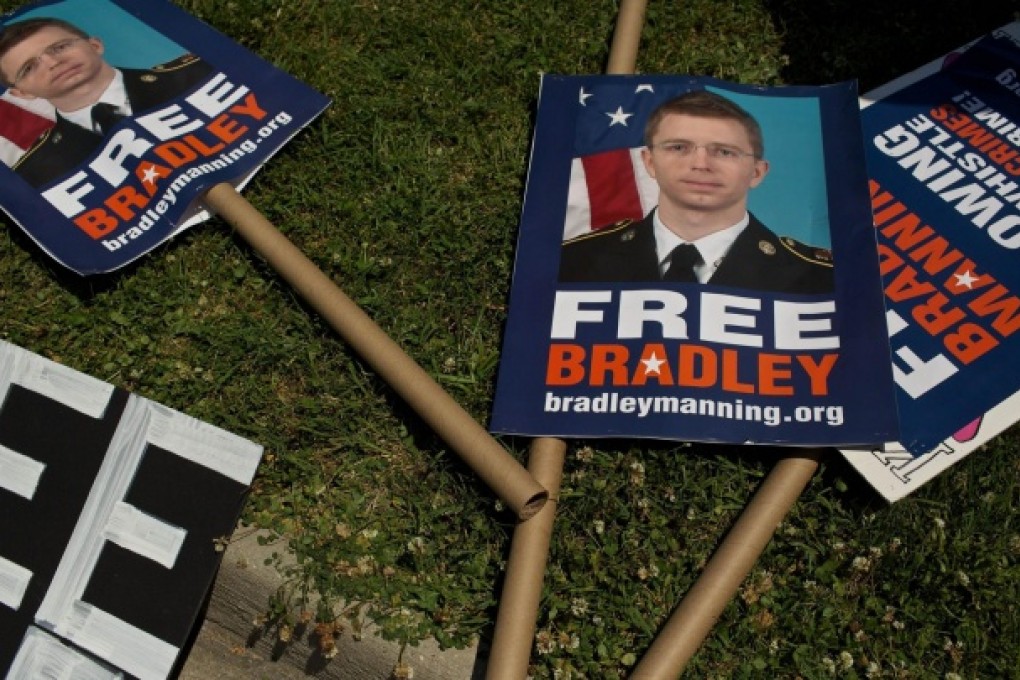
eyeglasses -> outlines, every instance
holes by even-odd
[[[651,145],[651,148],[660,150],[671,157],[682,158],[692,155],[699,148],[705,149],[707,155],[712,159],[724,161],[736,161],[744,157],[756,157],[754,153],[744,151],[734,146],[720,143],[697,144],[684,140],[678,140]]]
[[[44,55],[54,59],[58,58],[66,53],[79,42],[86,40],[86,38],[76,37],[61,40],[53,43],[47,47],[37,56],[26,61],[16,73],[12,83],[16,85],[19,82],[32,76],[37,70]]]

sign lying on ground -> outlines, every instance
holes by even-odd
[[[862,101],[868,168],[890,330],[901,432],[900,441],[866,455],[847,451],[847,458],[887,500],[900,499],[1013,424],[1020,415],[1020,274],[1016,265],[1020,244],[1020,23],[1012,23],[865,96]]]
[[[326,98],[169,3],[159,0],[63,0],[31,4],[1,18],[7,34],[19,37],[0,59],[4,84],[0,112],[0,205],[46,253],[81,275],[112,271],[147,253],[179,231],[208,217],[197,203],[202,193],[220,182],[240,187],[279,149],[329,104]]]
[[[658,76],[545,76],[543,80],[520,230],[510,306],[491,428],[504,433],[566,437],[636,437],[723,442],[804,445],[856,445],[884,442],[898,429],[855,86],[849,82],[822,87],[753,88],[706,78]],[[673,248],[685,240],[698,249],[686,280],[673,280],[675,258]]]
[[[262,447],[222,430],[0,341],[0,673],[9,678],[112,678],[124,673],[140,678],[164,678],[170,675],[195,625],[221,559],[220,542],[231,534],[262,454]]]

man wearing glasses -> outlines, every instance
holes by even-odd
[[[762,182],[769,170],[760,126],[750,114],[730,100],[708,91],[692,91],[667,101],[654,110],[646,123],[642,158],[648,173],[659,185],[659,206],[638,223],[628,220],[572,239],[562,246],[559,276],[561,281],[580,282],[664,281],[709,283],[757,290],[794,293],[826,293],[834,291],[831,252],[776,235],[747,210],[748,192]]]
[[[26,99],[46,99],[56,109],[56,124],[39,137],[29,150],[14,164],[13,169],[35,187],[41,187],[67,174],[70,170],[86,161],[119,120],[158,106],[188,91],[208,77],[213,69],[191,54],[146,70],[115,68],[105,61],[103,42],[64,20],[53,18],[36,18],[6,25],[0,33],[0,76],[12,95]]]

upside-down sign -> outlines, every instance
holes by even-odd
[[[193,628],[221,557],[216,540],[230,534],[263,451],[258,445],[0,341],[0,674],[17,679],[50,677],[111,678],[126,673],[137,678],[165,678],[171,673]]]

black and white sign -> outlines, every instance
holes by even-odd
[[[0,341],[0,667],[8,679],[66,677],[94,679],[119,677],[164,678],[172,671],[194,625],[220,560],[215,540],[231,533],[263,449],[252,442]]]

